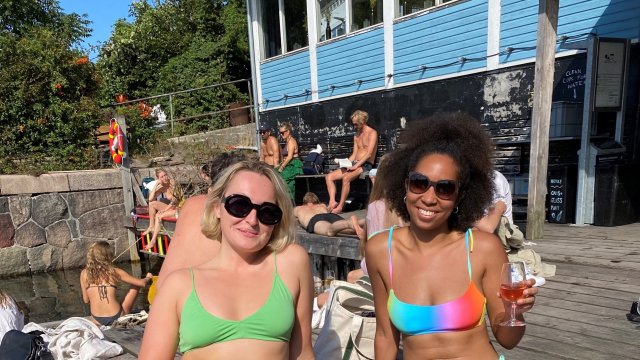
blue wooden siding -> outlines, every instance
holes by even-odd
[[[285,56],[260,64],[261,84],[262,97],[263,101],[262,108],[271,108],[277,106],[289,105],[311,100],[311,94],[304,95],[306,91],[311,91],[309,56],[308,50],[298,52]],[[284,98],[286,94],[288,97]]]
[[[560,4],[557,37],[566,36],[581,38],[586,38],[587,34],[592,33],[602,37],[614,37],[640,39],[640,0],[561,0]],[[501,56],[501,63],[535,57],[537,25],[538,0],[502,0],[501,33],[500,48],[502,52],[510,46],[515,50],[510,54]]]
[[[384,32],[382,26],[367,31],[318,45],[317,51],[318,85],[319,97],[323,98],[375,88],[384,87]],[[358,80],[363,82],[358,84]]]
[[[486,0],[470,0],[428,13],[421,16],[400,21],[394,25],[394,80],[396,84],[404,82],[414,81],[457,72],[485,67],[486,63],[488,7]],[[468,61],[455,63],[462,57],[466,57]],[[423,65],[428,68],[423,71],[418,69]]]

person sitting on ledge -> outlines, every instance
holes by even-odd
[[[352,153],[348,160],[352,162],[352,166],[347,168],[340,168],[329,173],[325,178],[328,194],[329,192],[329,211],[336,214],[342,212],[350,190],[350,183],[357,178],[365,171],[370,171],[374,165],[377,148],[378,134],[376,130],[367,125],[369,116],[366,111],[356,110],[351,116],[351,121],[355,131],[354,140],[354,148]],[[342,181],[341,192],[339,202],[336,202],[336,181]]]
[[[355,230],[355,226],[364,227],[365,219],[359,219],[354,215],[348,220],[336,214],[330,213],[327,207],[319,201],[318,197],[313,192],[307,192],[303,198],[303,205],[295,207],[294,214],[303,228],[309,233],[313,233],[326,236],[334,236],[338,234],[351,235],[356,234]]]
[[[146,236],[150,232],[152,232],[152,236],[149,242],[144,248],[145,251],[149,251],[156,245],[156,241],[162,227],[162,220],[169,218],[177,218],[179,210],[184,203],[182,191],[179,184],[174,180],[169,177],[167,171],[163,169],[157,169],[156,174],[158,181],[150,194],[149,201],[149,226],[142,234]]]

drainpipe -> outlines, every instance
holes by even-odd
[[[253,33],[252,18],[251,13],[252,15],[253,10],[251,6],[252,0],[246,0],[247,14],[247,20],[249,41],[250,55],[251,81],[252,88],[254,113],[255,119],[256,129],[256,133],[254,134],[256,142],[255,143],[259,154],[260,152],[260,137],[258,133],[259,125],[260,124],[259,117],[259,101],[257,87],[256,74],[257,68],[255,56],[255,50]]]

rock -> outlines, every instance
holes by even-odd
[[[28,221],[31,216],[31,195],[19,195],[9,197],[9,208],[13,223],[16,228]]]
[[[63,250],[57,247],[46,244],[39,246],[27,249],[27,256],[30,263],[31,272],[46,272],[58,270],[63,268],[62,258],[63,260]]]
[[[71,241],[63,251],[63,263],[65,268],[74,268],[83,267],[86,262],[86,257],[87,251],[92,241],[84,239],[79,239],[77,240]]]
[[[80,237],[79,233],[78,222],[76,219],[70,219],[68,220],[67,220],[71,235],[72,238],[78,238]]]
[[[87,213],[78,218],[80,234],[80,237],[88,238],[115,239],[126,234],[126,230],[123,225],[124,209],[124,205],[120,204],[98,209]]]
[[[7,197],[3,196],[1,197],[0,198],[0,213],[7,213],[9,212],[8,199]]]
[[[60,248],[64,248],[68,243],[72,241],[71,231],[67,221],[61,220],[45,228],[47,243],[56,247]]]
[[[27,249],[20,246],[14,246],[8,248],[0,249],[0,273],[3,276],[11,276],[29,273],[30,269],[27,254]]]
[[[130,261],[130,251],[126,251],[129,249],[130,245],[128,240],[128,236],[125,231],[125,233],[123,236],[119,237],[115,240],[115,249],[114,258],[120,255],[114,262],[119,262]],[[136,245],[133,245],[132,249],[136,249]]]
[[[81,192],[68,194],[67,198],[69,210],[72,217],[77,218],[90,211],[104,207],[117,204],[122,204],[124,201],[123,192],[121,188],[119,189]]]
[[[119,170],[115,169],[105,169],[101,170],[95,170],[71,172],[67,175],[69,183],[69,190],[72,191],[100,189],[122,188],[122,176]]]
[[[34,222],[30,221],[16,229],[14,239],[15,243],[24,247],[29,248],[41,245],[46,243],[46,235],[44,229]]]
[[[15,231],[11,217],[8,213],[2,213],[0,216],[0,248],[10,247],[14,245],[14,237]]]
[[[68,217],[67,204],[62,197],[56,193],[44,194],[33,198],[32,213],[32,219],[37,223],[43,227],[46,227],[57,221],[64,219]]]

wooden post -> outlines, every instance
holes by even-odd
[[[549,129],[551,110],[551,104],[553,88],[556,39],[558,16],[559,0],[539,0],[538,27],[537,40],[532,118],[528,198],[526,236],[531,240],[543,238],[545,214],[545,204],[548,157]]]
[[[123,115],[116,116],[116,120],[122,132],[125,139],[123,147],[125,155],[123,158],[122,164],[120,168],[123,186],[125,217],[129,216],[134,208],[134,204],[130,166],[130,157],[128,147],[126,122]],[[128,241],[130,248],[130,260],[133,262],[139,262],[140,258],[138,253],[137,248],[134,244],[137,240],[133,229],[127,229]]]

